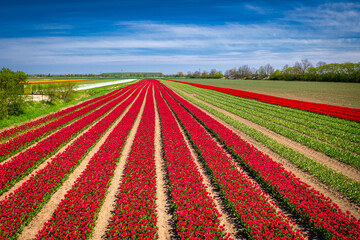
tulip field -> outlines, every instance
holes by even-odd
[[[324,107],[316,104],[292,102],[265,96],[250,97],[236,93],[164,80],[144,79],[109,93],[15,127],[0,130],[0,239],[279,239],[360,239],[360,183],[356,175],[360,168],[360,117],[356,109],[348,109],[341,114],[336,107]],[[291,147],[283,145],[260,131],[241,124],[231,117],[235,115],[268,129],[320,154],[349,169],[350,173],[335,170],[329,165],[297,152]],[[240,132],[252,138],[273,153],[267,154],[241,136]],[[296,172],[291,171],[273,157],[277,154],[296,167]],[[317,184],[313,185],[298,172],[310,175]],[[339,204],[339,198],[347,203]]]

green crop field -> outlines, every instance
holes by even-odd
[[[360,108],[360,84],[356,83],[323,82],[285,81],[261,80],[239,80],[217,79],[191,79],[177,78],[179,79],[172,78],[175,80],[183,81],[220,87],[237,89],[287,98],[312,102],[322,103],[347,107]]]

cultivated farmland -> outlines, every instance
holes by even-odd
[[[242,97],[176,82],[146,79],[93,99],[17,127],[0,131],[0,239],[360,239],[360,123],[351,119],[360,118],[359,110],[349,109],[349,115],[335,113],[337,117]],[[309,110],[317,107],[308,103]]]

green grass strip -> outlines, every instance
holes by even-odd
[[[250,99],[243,98],[207,89],[204,89],[185,84],[164,81],[164,83],[177,87],[179,87],[189,93],[193,94],[197,94],[201,93],[213,96],[218,96],[222,97],[226,99],[232,99],[237,101],[242,104],[260,107],[265,109],[270,110],[281,112],[292,116],[296,116],[297,118],[306,120],[314,123],[331,129],[335,129],[358,135],[360,135],[360,124],[356,122],[320,114],[297,109],[282,106],[273,104],[266,103]]]
[[[281,118],[273,114],[266,111],[259,111],[255,109],[248,105],[247,106],[243,105],[242,106],[225,99],[207,95],[200,94],[195,97],[208,102],[210,101],[218,103],[222,108],[226,108],[235,109],[232,111],[239,111],[237,115],[242,114],[241,116],[247,116],[251,115],[257,119],[258,119],[257,123],[261,124],[261,125],[268,122],[280,127],[284,127],[290,130],[290,131],[294,131],[307,136],[307,137],[325,142],[339,148],[342,148],[357,154],[360,155],[360,145],[354,142],[330,135],[317,130],[312,129],[306,126],[295,123],[288,120],[292,117],[288,115],[288,119],[286,118]],[[356,141],[360,141],[360,137],[358,136]]]
[[[258,141],[262,143],[270,149],[298,166],[305,171],[317,177],[322,182],[330,186],[343,194],[356,203],[360,205],[360,183],[359,183],[328,167],[315,161],[296,151],[280,143],[261,132],[235,120],[228,116],[204,104],[199,102],[176,89],[172,89],[184,98],[218,117]]]
[[[233,96],[224,94],[211,94],[212,98],[220,100],[226,99],[226,104],[229,105],[230,104],[234,107],[239,110],[245,110],[250,109],[255,111],[259,114],[265,114],[271,116],[271,121],[281,123],[282,122],[290,126],[296,130],[303,131],[309,135],[317,137],[320,136],[322,140],[331,142],[336,144],[339,141],[349,143],[349,142],[344,140],[345,139],[349,140],[353,142],[360,143],[360,131],[349,129],[352,132],[348,132],[334,128],[333,128],[331,124],[326,125],[319,124],[319,120],[317,119],[306,116],[305,117],[300,114],[288,113],[290,111],[273,109],[271,106],[267,106],[264,104],[252,104],[257,101],[242,101],[241,98],[234,98]],[[200,91],[196,93],[204,97],[208,97],[210,92]],[[351,142],[349,144],[356,144]],[[360,150],[359,146],[356,147]]]
[[[268,122],[263,119],[259,117],[254,116],[245,112],[237,110],[232,106],[226,106],[222,103],[225,100],[214,100],[214,98],[208,97],[196,96],[196,98],[203,100],[213,105],[223,109],[256,123],[269,129],[280,134],[296,141],[300,143],[316,150],[322,152],[331,157],[360,169],[360,156],[350,152],[348,152],[320,141],[307,136],[303,134],[278,125],[271,122]]]
[[[110,92],[115,90],[115,86],[117,89],[138,82],[134,81],[135,82],[124,83],[117,85],[102,87],[91,89],[78,91],[79,94],[86,94],[91,96],[85,97],[56,105],[51,105],[47,103],[39,102],[34,102],[32,101],[26,102],[25,113],[18,116],[10,116],[9,118],[0,120],[0,129],[7,127],[19,125],[32,119],[50,114],[60,110],[63,108],[74,105],[80,102],[98,97],[106,94]],[[21,133],[29,131],[27,130]]]

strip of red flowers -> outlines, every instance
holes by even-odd
[[[155,133],[155,115],[152,86],[150,86],[147,94],[144,111],[134,140],[128,160],[125,167],[123,179],[121,183],[113,216],[109,225],[110,230],[106,236],[110,239],[158,239],[157,228],[156,199],[156,180],[155,157],[154,159],[155,149],[154,139]]]
[[[224,88],[206,85],[179,81],[164,79],[165,80],[177,82],[187,84],[201,88],[213,90],[240,97],[252,99],[268,103],[289,107],[323,114],[356,121],[360,121],[360,110],[358,109],[338,106],[332,105],[309,102],[289,99],[251,92],[236,89]]]
[[[125,95],[132,95],[96,124],[88,131],[72,143],[65,151],[60,154],[56,155],[54,159],[43,169],[36,173],[27,181],[23,184],[4,200],[0,202],[0,238],[15,238],[22,230],[41,209],[73,171],[81,162],[90,150],[100,139],[105,132],[116,120],[136,97],[140,89],[133,90]]]
[[[115,94],[124,89],[122,88],[123,89],[118,89],[111,92],[105,95],[85,101],[81,103],[54,113],[45,116],[33,121],[25,123],[15,127],[10,128],[1,132],[0,133],[0,141],[13,137],[26,130],[29,129],[33,128],[37,126],[59,118],[75,111],[84,107],[88,105]]]
[[[95,121],[115,107],[121,101],[125,99],[124,95],[111,101],[95,111],[70,125],[61,129],[55,134],[39,142],[39,143],[14,157],[11,160],[0,165],[0,194],[2,194],[19,181],[26,176],[55,152],[91,125]]]
[[[167,166],[167,173],[169,180],[172,200],[175,217],[176,232],[181,239],[229,239],[230,234],[226,233],[223,225],[221,225],[219,220],[220,214],[216,208],[215,204],[202,181],[203,179],[191,155],[190,150],[187,145],[176,121],[174,116],[162,97],[158,88],[156,88],[155,94],[158,106],[159,113],[161,121],[161,130],[165,161]]]
[[[242,139],[235,133],[211,117],[195,106],[189,103],[180,97],[170,89],[165,86],[163,87],[197,119],[227,147],[242,165],[246,168],[266,186],[280,200],[285,204],[300,218],[311,227],[311,229],[322,239],[360,239],[360,221],[349,213],[345,213],[330,199],[303,182],[290,172],[286,171],[281,164],[274,161],[268,156],[264,154]]]
[[[87,167],[76,181],[72,189],[68,191],[64,198],[59,205],[50,219],[45,225],[43,229],[37,234],[36,239],[87,239],[90,235],[104,199],[112,177],[128,135],[133,125],[143,103],[145,94],[145,90],[143,90],[137,99],[123,118],[110,134],[104,143],[91,159]]]
[[[294,231],[293,228],[294,223],[280,212],[276,210],[274,204],[270,204],[267,196],[252,182],[250,178],[243,173],[237,170],[236,166],[226,153],[196,120],[172,98],[168,94],[165,90],[162,90],[164,97],[169,104],[180,121],[192,142],[194,148],[195,148],[220,191],[228,206],[244,227],[244,231],[250,239],[304,239],[303,235],[299,230]]]
[[[0,162],[10,157],[24,149],[33,143],[42,139],[55,131],[60,128],[70,124],[76,120],[80,118],[85,116],[96,109],[105,104],[113,99],[118,97],[124,93],[124,91],[120,91],[115,94],[102,99],[84,108],[80,109],[58,119],[40,127],[27,132],[5,142],[0,145]]]

